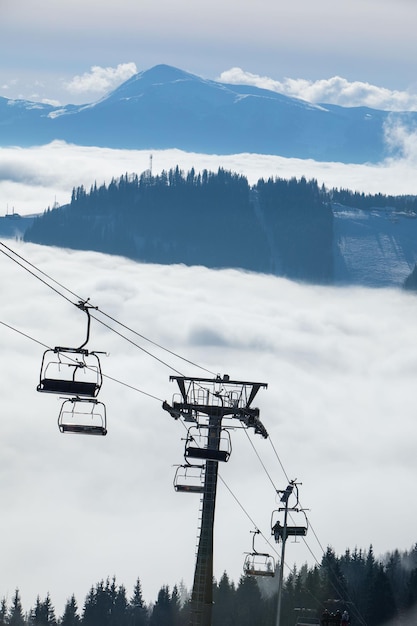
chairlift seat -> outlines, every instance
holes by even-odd
[[[303,526],[287,526],[287,536],[306,536],[307,532],[307,528]]]
[[[69,348],[57,347],[54,349],[49,349],[44,352],[42,360],[41,369],[37,391],[42,392],[75,396],[82,396],[92,398],[97,396],[102,384],[102,376],[100,362],[96,353],[89,352],[81,348]]]
[[[178,492],[203,493],[204,492],[204,488],[203,486],[193,485],[185,485],[177,484],[176,486],[175,484],[175,490]]]
[[[306,536],[307,532],[307,527],[301,526],[286,526],[286,537],[295,536]],[[275,536],[276,541],[278,541],[278,538],[283,539],[284,531],[284,526],[278,526],[280,527],[275,526],[273,529],[273,533]]]
[[[246,574],[252,576],[256,576],[273,577],[275,576],[275,572],[270,570],[262,570],[253,568],[249,568],[247,569],[246,570]]]
[[[105,405],[95,399],[77,397],[63,401],[58,419],[58,426],[61,433],[74,433],[90,435],[106,435],[107,433]]]
[[[216,461],[227,462],[230,456],[230,452],[223,450],[219,450],[207,448],[194,447],[188,446],[185,451],[185,456],[188,457],[209,460]]]
[[[62,433],[74,433],[79,434],[100,435],[104,436],[107,434],[107,430],[103,426],[91,425],[66,424],[60,424],[59,428]]]
[[[244,568],[244,572],[246,575],[253,576],[274,577],[275,573],[275,561],[273,557],[266,553],[252,552],[254,553],[248,553],[245,559]]]
[[[54,393],[77,396],[95,397],[97,394],[100,388],[98,384],[94,382],[78,381],[61,379],[43,378],[37,388],[37,390],[41,392]]]

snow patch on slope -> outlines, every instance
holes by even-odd
[[[392,209],[371,209],[366,211],[333,204],[334,220],[334,270],[335,282],[341,284],[356,284],[373,287],[400,286],[411,272],[417,260],[416,244],[417,238],[417,219],[415,213],[396,212]]]

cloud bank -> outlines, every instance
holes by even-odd
[[[284,95],[302,99],[311,103],[324,103],[333,104],[345,107],[358,107],[363,106],[381,110],[396,111],[417,111],[417,94],[413,92],[393,90],[363,82],[357,81],[352,82],[339,76],[334,76],[328,79],[312,80],[285,78],[281,81],[247,72],[237,66],[221,73],[217,80],[224,83],[251,85],[280,93]]]
[[[328,188],[341,187],[365,193],[402,194],[416,195],[415,168],[417,161],[417,146],[414,129],[389,124],[386,130],[386,138],[391,148],[399,156],[378,165],[353,165],[330,162],[317,162],[312,160],[290,159],[268,155],[249,154],[223,155],[207,155],[174,150],[152,151],[120,150],[72,145],[57,141],[47,145],[27,149],[17,148],[0,148],[0,216],[13,211],[24,215],[40,213],[56,204],[66,204],[70,202],[72,189],[83,184],[88,191],[95,182],[100,185],[127,173],[140,173],[149,168],[151,153],[153,173],[157,173],[178,166],[186,172],[194,167],[196,171],[208,170],[215,171],[220,167],[245,175],[250,184],[254,184],[261,178],[278,177],[287,178],[304,176],[308,179],[313,178]]]
[[[409,499],[416,469],[414,387],[417,371],[417,357],[411,340],[417,312],[416,297],[397,290],[339,289],[299,285],[284,279],[229,270],[213,271],[198,267],[142,265],[117,257],[23,244],[11,244],[19,254],[93,305],[172,352],[165,352],[123,329],[123,334],[154,355],[156,360],[93,319],[88,348],[107,351],[101,360],[105,379],[99,398],[107,405],[108,436],[95,438],[60,434],[56,423],[61,401],[52,395],[36,393],[43,346],[79,345],[85,336],[86,315],[0,254],[3,297],[0,306],[0,320],[25,333],[26,337],[0,324],[3,366],[0,384],[3,418],[0,494],[7,506],[2,513],[3,535],[8,538],[3,548],[0,588],[9,599],[18,585],[26,611],[49,592],[59,614],[73,591],[80,606],[92,585],[112,574],[131,592],[139,575],[147,602],[154,601],[162,584],[192,583],[199,503],[197,496],[175,493],[172,484],[176,464],[183,462],[185,428],[162,409],[162,400],[170,401],[177,388],[168,376],[179,371],[188,376],[207,376],[207,372],[228,374],[235,379],[268,382],[268,389],[259,392],[256,402],[271,440],[233,429],[231,461],[221,466],[215,534],[215,575],[218,579],[225,569],[236,582],[242,572],[244,552],[250,549],[254,522],[268,540],[271,513],[277,506],[275,489],[286,488],[287,476],[301,480],[300,497],[320,543],[342,553],[347,548],[373,546],[377,556],[395,548],[407,550],[415,543],[415,505]],[[312,532],[304,543],[287,544],[287,566],[320,560],[323,553]],[[389,516],[380,514],[395,492],[396,501],[407,502],[407,516],[401,508],[391,507]],[[257,546],[275,555],[275,543]],[[392,527],[401,527],[401,535],[392,536]],[[183,356],[196,366],[175,357],[172,353]],[[251,444],[262,458],[263,468]]]

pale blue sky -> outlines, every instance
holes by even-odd
[[[359,94],[374,85],[372,107],[378,104],[378,89],[406,92],[403,103],[417,92],[417,83],[415,74],[417,5],[413,0],[331,0],[284,2],[261,0],[255,3],[214,0],[210,3],[192,3],[182,0],[175,3],[165,0],[156,3],[122,0],[118,3],[94,0],[73,0],[69,3],[58,3],[52,0],[2,0],[0,7],[0,96],[77,103],[93,101],[126,79],[126,63],[132,72],[145,70],[159,63],[167,63],[212,80],[233,68],[281,83],[287,79],[302,79],[311,83],[339,77],[348,83],[334,85],[327,89],[321,88],[320,97],[337,99],[337,92],[343,88],[344,96],[343,104],[349,104],[349,84],[354,83],[352,104],[358,104]],[[303,85],[292,85],[293,94],[310,99],[315,95]]]

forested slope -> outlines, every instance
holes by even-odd
[[[381,626],[390,619],[402,620],[394,622],[406,625],[416,623],[408,616],[417,603],[417,545],[409,551],[401,553],[396,550],[382,558],[376,559],[371,546],[368,550],[346,550],[344,555],[338,557],[329,546],[319,565],[296,568],[285,578],[282,599],[281,625],[294,626],[299,614],[321,617],[325,608],[331,613],[348,610],[352,626]],[[189,622],[189,593],[181,582],[171,590],[163,584],[154,602],[147,605],[143,598],[141,582],[139,577],[130,596],[123,584],[117,584],[115,578],[108,578],[92,586],[81,607],[69,589],[67,602],[61,617],[57,617],[50,594],[42,601],[38,596],[33,607],[24,612],[18,588],[10,601],[3,597],[0,608],[0,626],[18,626],[133,626],[186,626]],[[277,604],[277,578],[257,578],[242,575],[237,586],[225,572],[219,581],[213,581],[213,626],[274,626]]]
[[[25,233],[24,239],[35,243],[121,255],[144,263],[201,265],[211,268],[237,268],[255,272],[270,273],[296,280],[322,284],[357,283],[375,286],[402,284],[417,260],[417,198],[413,196],[364,195],[346,190],[328,190],[318,185],[316,180],[270,178],[250,187],[246,177],[221,169],[216,172],[183,172],[178,167],[155,176],[148,172],[123,176],[99,187],[95,184],[88,191],[82,186],[73,189],[70,204],[49,210],[34,220]]]

